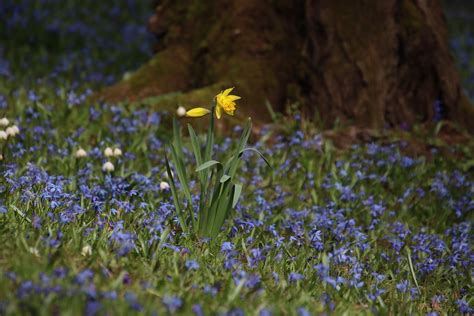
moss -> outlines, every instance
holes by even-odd
[[[144,86],[152,84],[158,84],[162,87],[163,91],[169,91],[173,89],[177,89],[180,86],[185,86],[184,82],[187,78],[189,74],[188,70],[188,66],[190,62],[190,57],[186,49],[180,47],[176,47],[172,49],[168,49],[157,54],[146,64],[136,71],[132,77],[127,81],[131,86],[133,90],[142,89]]]
[[[412,0],[403,0],[401,7],[400,25],[404,31],[408,33],[411,32],[418,32],[426,24],[426,20],[423,15],[421,11]]]

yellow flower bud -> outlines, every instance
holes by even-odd
[[[198,107],[187,111],[186,114],[187,117],[201,117],[206,115],[210,113],[210,110],[205,108],[199,107]]]

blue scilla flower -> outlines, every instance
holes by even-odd
[[[177,311],[183,304],[183,303],[182,299],[176,296],[171,296],[167,295],[163,297],[162,301],[165,306],[169,312],[173,313]]]
[[[410,284],[408,280],[402,280],[400,283],[396,284],[396,289],[402,293],[404,293],[408,291]]]
[[[304,275],[299,273],[293,272],[292,271],[289,275],[288,279],[290,283],[293,283],[304,279]]]
[[[191,270],[195,270],[199,269],[200,266],[199,265],[195,260],[187,260],[185,263],[185,265],[186,269]]]
[[[75,278],[75,280],[77,283],[82,285],[83,284],[87,282],[91,281],[94,275],[93,271],[89,269],[85,269],[77,274]]]
[[[140,311],[143,310],[143,307],[139,302],[136,294],[131,292],[126,292],[124,295],[124,297],[127,303],[129,304],[130,308],[136,311]]]
[[[4,110],[6,109],[8,105],[6,97],[4,95],[0,94],[0,110]]]
[[[300,316],[310,316],[312,315],[307,309],[303,307],[299,307],[297,310],[297,315]]]

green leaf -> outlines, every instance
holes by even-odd
[[[198,138],[194,130],[190,124],[188,124],[188,129],[194,154],[196,161],[197,166],[200,166],[202,163],[202,155],[200,146]],[[207,178],[207,174],[201,173],[199,175],[201,186],[203,186]]]
[[[248,148],[246,148],[242,150],[239,154],[239,156],[243,154],[246,151],[251,151],[255,152],[264,160],[268,167],[271,167],[269,168],[273,169],[272,167],[266,158],[261,152],[256,149],[252,147]]]
[[[178,156],[181,160],[183,158],[182,151],[182,146],[181,137],[177,121],[176,117],[173,117],[173,144],[177,150]]]
[[[190,124],[188,124],[188,129],[191,140],[192,145],[194,154],[196,159],[197,165],[201,165],[202,163],[202,159],[201,150],[197,136],[194,130]]]
[[[234,176],[238,166],[239,160],[239,154],[245,147],[247,143],[250,136],[252,123],[251,125],[251,120],[250,117],[247,121],[246,125],[237,146],[235,153],[230,159],[226,165],[226,173],[232,177]]]
[[[210,116],[210,127],[208,130],[205,149],[204,160],[208,161],[211,160],[212,156],[212,152],[214,144],[214,115],[215,105],[214,105],[211,110],[212,112]]]
[[[215,210],[215,214],[210,230],[210,237],[214,238],[219,232],[226,218],[229,213],[233,199],[233,190],[231,191],[232,186],[231,182],[227,181],[227,182],[223,183],[222,189],[218,199],[217,200],[217,206]]]
[[[174,204],[178,217],[181,227],[185,232],[187,231],[187,227],[186,222],[183,217],[182,210],[179,202],[179,198],[173,177],[169,163],[168,157],[167,156],[165,152],[165,158],[167,173],[168,177],[170,181],[170,186]]]
[[[178,174],[178,178],[180,182],[182,190],[183,190],[186,198],[187,198],[188,202],[188,207],[187,207],[189,214],[189,216],[195,225],[195,223],[194,213],[192,209],[193,202],[192,204],[192,199],[190,191],[188,184],[188,179],[185,171],[185,167],[182,160],[179,159],[176,150],[173,145],[170,145],[171,150],[172,158],[175,163],[175,167]]]
[[[231,179],[231,177],[227,175],[223,175],[220,179],[220,183],[224,183],[229,180]]]
[[[188,180],[185,172],[185,168],[183,163],[179,160],[177,152],[173,145],[171,145],[171,152],[174,163],[175,161],[175,166],[181,186],[187,198],[191,201],[191,196],[190,191],[188,185]]]
[[[198,167],[196,170],[197,172],[205,170],[215,165],[222,165],[219,161],[213,160],[209,160],[199,166]]]
[[[242,184],[235,184],[234,187],[234,193],[232,205],[232,208],[236,208],[235,207],[241,194],[243,186]]]

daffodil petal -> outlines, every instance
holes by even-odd
[[[225,96],[229,95],[229,93],[235,88],[233,87],[231,88],[227,88],[229,89],[223,90],[225,91],[221,93]]]
[[[241,99],[241,98],[240,96],[232,95],[228,95],[227,98],[229,101],[235,101]]]
[[[205,108],[199,107],[195,108],[194,108],[187,111],[186,114],[187,117],[201,117],[210,113],[210,110]]]
[[[221,114],[221,108],[220,106],[216,106],[215,113],[217,118],[220,119],[221,117],[222,112]]]

